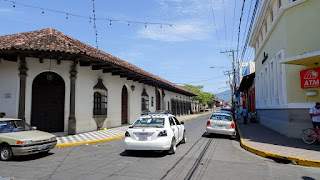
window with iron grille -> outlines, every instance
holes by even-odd
[[[107,92],[108,92],[106,87],[103,84],[103,80],[99,78],[97,83],[93,88],[94,92],[93,103],[93,115],[96,116],[106,116],[107,114],[107,101],[108,103]]]
[[[107,115],[107,98],[106,94],[103,93],[103,94],[99,92],[95,92],[94,95],[94,105],[93,114],[96,115]]]
[[[149,110],[149,97],[147,93],[146,94],[146,89],[143,89],[143,91],[141,95],[141,111],[144,111]]]

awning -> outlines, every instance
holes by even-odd
[[[255,72],[248,75],[244,76],[240,84],[239,90],[240,92],[244,92],[244,90],[249,89],[252,85],[254,81],[255,75],[255,73]]]
[[[311,52],[307,53],[292,57],[287,58],[279,62],[285,64],[301,65],[308,66],[312,66],[320,64],[320,51],[313,51],[315,52]]]

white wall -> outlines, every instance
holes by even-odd
[[[93,96],[94,92],[93,88],[97,83],[99,78],[103,79],[103,85],[108,89],[107,117],[103,126],[108,128],[112,127],[121,126],[121,99],[122,87],[125,85],[128,91],[128,123],[132,124],[136,119],[140,117],[141,107],[141,96],[144,87],[149,97],[149,111],[155,111],[156,107],[156,100],[155,87],[136,82],[122,78],[118,75],[114,76],[110,73],[103,73],[102,70],[92,70],[90,66],[80,66],[78,63],[77,70],[77,74],[75,94],[75,107],[76,129],[77,133],[92,131],[97,129],[97,125],[93,117]],[[61,60],[61,64],[58,65],[56,60],[51,60],[51,67],[49,59],[43,59],[43,63],[40,63],[38,58],[26,57],[26,65],[29,70],[27,71],[26,88],[26,107],[25,112],[26,122],[30,124],[32,104],[32,84],[35,77],[41,73],[49,70],[56,73],[62,77],[65,83],[64,131],[68,132],[68,124],[70,105],[70,70],[73,63],[74,62]],[[19,81],[19,72],[18,70],[19,62],[1,61],[0,64],[0,112],[5,111],[8,117],[18,117]],[[159,89],[162,109],[168,109],[168,102],[170,102],[170,110],[171,108],[171,99],[189,101],[190,97],[180,94],[164,90],[165,96],[162,95],[162,89]],[[9,93],[11,94],[11,98],[5,98],[5,94]],[[151,102],[152,97],[155,99],[152,107]],[[135,87],[134,91],[130,90],[133,84]]]
[[[65,94],[64,123],[64,131],[67,132],[68,128],[68,122],[70,106],[70,73],[69,73],[72,62],[70,61],[61,61],[61,64],[58,65],[56,60],[51,60],[51,68],[50,65],[50,60],[48,59],[43,59],[43,63],[40,63],[38,58],[33,58],[27,57],[26,60],[26,65],[28,69],[27,74],[28,75],[26,81],[26,99],[25,114],[26,122],[30,124],[31,119],[32,97],[32,85],[34,80],[39,74],[43,72],[47,72],[49,70],[56,73],[62,77],[65,83]]]
[[[6,113],[6,117],[10,117],[17,118],[18,116],[18,111],[19,101],[18,103],[19,95],[19,82],[20,82],[19,78],[18,63],[16,62],[7,61],[3,60],[0,60],[0,112],[4,112]]]

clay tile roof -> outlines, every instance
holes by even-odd
[[[191,96],[196,96],[196,94],[183,88],[160,77],[143,70],[140,68],[130,63],[120,59],[105,52],[97,49],[80,41],[75,39],[56,30],[52,28],[45,29],[34,31],[15,34],[0,36],[0,50],[27,50],[38,51],[55,52],[68,53],[78,55],[84,55],[89,56],[96,59],[100,61],[105,61],[109,63],[114,64],[123,68],[128,69],[138,74],[146,76],[153,80],[165,85],[169,86],[176,91]]]

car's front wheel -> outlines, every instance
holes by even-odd
[[[2,161],[6,161],[11,159],[13,155],[12,151],[10,147],[11,146],[5,145],[4,145],[0,147],[0,158]]]

